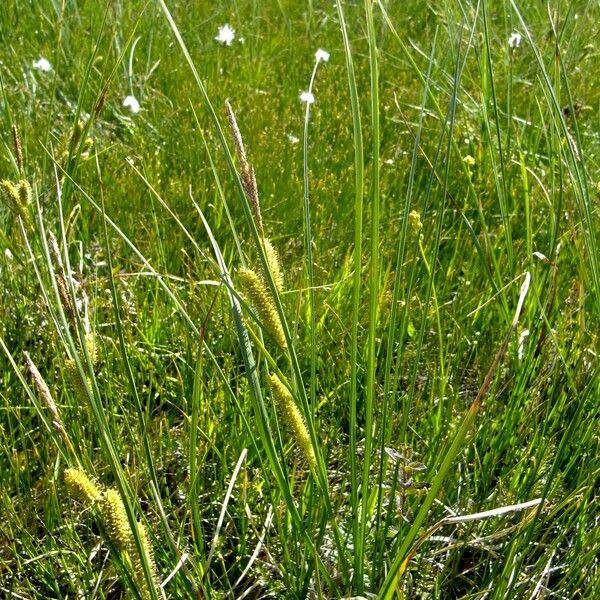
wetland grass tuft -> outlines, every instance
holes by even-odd
[[[0,597],[137,599],[314,598],[575,598],[599,598],[600,446],[596,428],[600,393],[600,265],[597,193],[600,171],[597,128],[600,87],[593,36],[600,19],[598,2],[569,3],[568,9],[523,1],[432,3],[415,2],[191,2],[10,2],[0,19],[0,93],[0,421]]]

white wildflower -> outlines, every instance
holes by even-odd
[[[292,134],[288,134],[288,139],[291,144],[298,144],[300,141],[300,139],[294,135]]]
[[[315,98],[312,92],[308,91],[303,91],[300,95],[300,100],[308,104],[311,104],[315,102]]]
[[[135,114],[140,111],[140,103],[134,96],[130,95],[123,100],[123,107],[129,108],[130,111]]]
[[[509,37],[508,41],[508,45],[511,49],[515,49],[519,47],[521,43],[522,39],[521,35],[520,34],[516,32],[512,32]]]
[[[597,359],[597,353],[592,350],[591,348],[588,348],[584,351],[589,354],[594,358],[589,358],[586,356],[584,356],[583,361],[583,365],[586,371],[589,371],[594,365]]]
[[[520,334],[519,336],[518,343],[518,356],[519,360],[522,360],[524,355],[525,346],[525,342],[527,338],[530,334],[530,332],[528,329],[524,329]]]
[[[229,24],[226,24],[218,28],[218,34],[215,38],[216,41],[226,46],[230,46],[235,38],[235,30],[231,28]]]
[[[50,72],[52,69],[52,65],[46,58],[42,57],[35,61],[34,61],[32,66],[37,70],[44,72]]]
[[[330,57],[330,53],[323,49],[318,49],[315,54],[316,62],[328,62],[328,61]]]

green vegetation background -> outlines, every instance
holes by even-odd
[[[598,427],[600,278],[598,204],[600,198],[598,41],[600,12],[597,2],[375,2],[372,32],[363,2],[342,2],[355,70],[358,105],[352,110],[340,17],[333,1],[166,2],[228,139],[225,99],[232,104],[257,178],[265,230],[282,257],[286,292],[281,295],[303,380],[289,376],[307,392],[329,488],[308,468],[269,401],[266,351],[254,344],[259,375],[279,457],[304,526],[300,529],[269,464],[228,296],[194,200],[207,220],[234,279],[241,264],[259,265],[250,225],[201,94],[159,2],[14,1],[0,10],[0,177],[19,180],[11,127],[16,124],[22,138],[24,171],[36,198],[26,242],[15,214],[0,206],[0,448],[0,596],[8,598],[119,598],[136,593],[125,561],[115,560],[95,516],[68,496],[61,476],[67,463],[30,396],[36,397],[22,354],[28,351],[52,392],[81,466],[109,487],[127,480],[130,505],[148,522],[159,574],[168,598],[205,597],[333,598],[388,590],[390,570],[437,473],[447,470],[422,526],[411,534],[413,557],[397,584],[405,598],[598,598],[598,483],[600,468]],[[95,404],[75,389],[66,365],[78,345],[66,342],[39,222],[65,242],[80,301],[84,291],[98,351]],[[307,145],[314,280],[314,313],[307,284],[303,135],[306,106],[298,96],[307,89],[318,47],[332,53],[317,69]],[[468,433],[460,428],[510,327],[526,271],[532,278],[524,308]],[[357,180],[353,118],[360,109],[365,176],[360,272],[354,269]],[[533,509],[441,527],[413,545],[439,519],[541,499]],[[372,121],[373,41],[377,48],[379,120]],[[236,31],[231,47],[214,40],[225,22]],[[140,100],[139,114],[122,105],[128,94]],[[112,440],[121,473],[107,455],[106,439]],[[353,317],[353,283],[360,282],[357,319]],[[380,225],[375,254],[371,224],[377,211]],[[49,73],[32,67],[41,56],[51,61]],[[420,232],[406,220],[412,210],[423,226]],[[520,46],[508,47],[511,32],[520,32]],[[458,433],[460,445],[452,458],[449,444]],[[175,569],[184,552],[191,567]],[[352,455],[358,462],[359,478],[352,478]],[[270,349],[281,370],[289,364]],[[259,334],[260,327],[249,317],[245,324]],[[375,169],[373,141],[380,151]],[[231,499],[226,492],[236,471]]]

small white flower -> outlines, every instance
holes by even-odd
[[[309,91],[303,91],[300,95],[300,100],[305,103],[310,104],[314,103],[315,101],[314,95]]]
[[[292,134],[288,134],[288,139],[291,144],[298,144],[300,141],[300,139],[294,135]]]
[[[4,254],[7,259],[7,260],[12,261],[14,257],[13,258],[13,254],[9,248],[7,248],[4,250]]]
[[[318,49],[315,54],[316,61],[317,63],[322,61],[327,63],[330,57],[330,53],[323,49]]]
[[[232,29],[228,23],[218,28],[218,34],[215,38],[216,41],[220,43],[225,45],[230,46],[235,38],[235,30]]]
[[[51,63],[45,58],[41,57],[36,61],[34,61],[32,66],[36,69],[43,72],[50,72],[52,69]]]
[[[512,49],[518,48],[520,46],[522,38],[521,35],[517,32],[512,32],[509,37],[508,42],[508,46]]]
[[[123,107],[129,108],[130,111],[135,114],[139,112],[140,110],[140,105],[138,100],[133,96],[129,95],[123,101]]]
[[[388,165],[392,165],[394,164],[394,160],[391,158],[384,160],[384,163]]]
[[[594,365],[596,361],[597,357],[597,353],[592,350],[591,348],[588,348],[584,351],[589,354],[594,358],[592,358],[584,357],[583,362],[584,367],[586,371],[591,369]]]
[[[530,334],[530,332],[528,329],[524,329],[520,334],[519,336],[518,345],[518,356],[519,360],[522,360],[524,355],[525,346],[525,342],[527,338]]]

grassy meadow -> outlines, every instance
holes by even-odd
[[[0,11],[0,595],[8,599],[485,599],[600,598],[600,440],[599,435],[600,203],[600,5],[596,2],[317,0],[134,1],[8,0]]]

